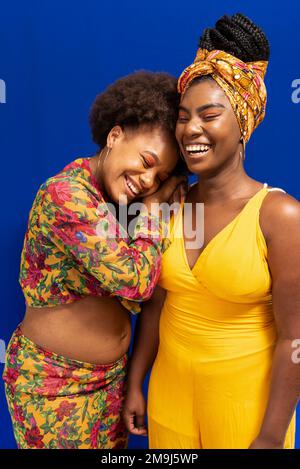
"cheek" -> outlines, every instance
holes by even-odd
[[[179,145],[180,143],[180,142],[183,132],[183,126],[179,124],[176,125],[175,134],[176,139],[178,143]]]
[[[106,165],[105,163],[104,170],[105,176],[107,180],[114,180],[120,176],[125,172],[127,167],[126,164],[126,160],[123,158],[113,158],[113,154],[111,158]]]
[[[109,195],[111,197],[115,200],[116,197],[118,197],[119,191],[123,189],[122,184],[122,175],[123,171],[119,164],[118,166],[113,162],[108,162],[110,163],[104,166],[104,170],[103,183],[106,191]]]
[[[228,118],[221,121],[215,122],[211,128],[211,132],[214,138],[222,143],[227,145],[236,144],[236,141],[238,141],[240,136],[240,132],[238,124],[235,119]]]

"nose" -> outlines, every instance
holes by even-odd
[[[154,181],[154,177],[152,172],[148,172],[143,174],[140,176],[140,182],[143,188],[146,189],[150,189],[153,185]]]
[[[201,135],[203,133],[203,129],[200,121],[201,120],[193,118],[195,119],[190,119],[186,124],[184,130],[184,134],[189,137]]]

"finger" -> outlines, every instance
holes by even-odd
[[[142,429],[136,428],[136,427],[131,431],[129,432],[132,434],[138,436],[146,436],[148,435],[147,430],[146,428]]]
[[[133,431],[130,433],[136,434],[134,435],[145,436],[148,434],[147,429],[144,425],[143,427],[134,427]]]
[[[182,183],[186,183],[187,181],[187,180],[186,176],[182,175],[172,175],[174,176],[169,177],[166,182],[166,185],[172,187],[173,189],[173,190]]]
[[[175,177],[177,181],[177,184],[181,184],[179,183],[186,184],[188,181],[188,177],[185,175],[176,175]]]
[[[181,190],[179,186],[174,192],[172,196],[173,202],[174,203],[180,203],[181,194]]]
[[[140,415],[141,416],[132,415],[130,421],[130,431],[132,434],[142,436],[147,435],[147,430],[145,425],[144,424],[144,416]]]
[[[125,425],[128,431],[131,432],[134,430],[135,426],[135,415],[133,414],[123,413],[123,419],[125,423]]]
[[[142,425],[137,425],[136,423],[136,419],[135,414],[133,414],[123,413],[123,418],[127,429],[131,434],[141,436],[146,436],[147,434],[147,430],[144,424],[142,422]]]
[[[187,194],[188,190],[188,186],[185,184],[181,184],[180,188],[180,192],[181,198],[185,198]]]
[[[162,190],[164,195],[165,200],[168,200],[174,192],[179,185],[179,184],[183,182],[184,180],[182,176],[180,178],[177,176],[172,176],[165,185]]]
[[[135,419],[135,426],[139,428],[145,427],[145,425],[144,414],[136,414]]]

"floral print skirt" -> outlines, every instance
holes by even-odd
[[[67,358],[49,351],[39,346],[23,335],[19,325],[13,334],[7,348],[6,361],[3,376],[7,401],[12,420],[15,438],[20,449],[71,449],[75,448],[82,449],[118,449],[127,448],[127,433],[121,415],[124,397],[126,372],[128,358],[127,354],[112,364],[102,365],[91,364]]]

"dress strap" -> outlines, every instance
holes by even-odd
[[[269,192],[276,191],[280,191],[284,193],[285,193],[287,192],[280,188],[268,188],[268,184],[266,183],[265,182],[263,187],[268,189],[266,190]]]
[[[281,192],[285,193],[287,192],[280,188],[270,188],[269,187],[268,192],[278,191],[282,191]]]

